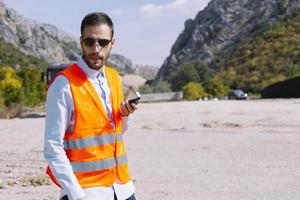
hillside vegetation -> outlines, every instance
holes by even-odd
[[[197,98],[207,96],[211,97],[216,96],[221,97],[226,96],[226,92],[230,89],[235,89],[240,88],[249,93],[256,94],[260,93],[265,87],[274,83],[295,77],[300,76],[300,13],[278,22],[274,25],[266,30],[254,33],[251,38],[237,43],[233,43],[232,53],[222,52],[216,56],[212,62],[208,64],[209,68],[202,62],[189,62],[182,64],[174,74],[168,78],[173,90],[186,90],[188,83],[198,83],[205,88],[205,92],[201,91]],[[189,89],[189,93],[197,93],[196,87],[192,87],[193,89]],[[212,93],[212,88],[221,88]]]
[[[0,107],[6,106],[9,115],[9,110],[17,104],[19,105],[23,105],[32,107],[39,104],[45,100],[45,84],[41,74],[46,70],[47,63],[44,61],[29,55],[25,54],[13,46],[13,45],[6,42],[0,37]]]
[[[46,69],[47,65],[47,62],[37,58],[30,55],[26,55],[26,54],[22,52],[11,44],[4,41],[4,39],[0,37],[0,66],[11,66],[16,68],[21,67],[36,67],[42,70]]]
[[[218,66],[213,66],[217,69],[220,69],[217,74],[224,82],[224,84],[232,88],[241,88],[249,92],[258,93],[264,88],[269,85],[293,77],[300,76],[300,14],[296,15],[278,23],[267,30],[253,37],[253,39],[236,48],[236,50],[230,55],[223,55],[222,60],[225,60],[225,64]]]

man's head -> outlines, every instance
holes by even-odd
[[[82,21],[81,26],[81,33],[80,42],[82,49],[83,53],[83,57],[89,67],[96,70],[100,70],[105,64],[109,56],[111,50],[114,44],[115,40],[113,36],[114,32],[113,23],[112,21],[106,14],[98,12],[87,14]]]

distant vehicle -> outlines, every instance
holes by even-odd
[[[247,99],[248,97],[247,92],[246,94],[243,90],[239,89],[234,89],[236,90],[231,90],[228,95],[228,99],[239,99],[237,100],[243,99]]]

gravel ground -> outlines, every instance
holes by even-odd
[[[137,199],[142,200],[158,199],[163,200],[221,200],[255,200],[259,199],[274,200],[294,200],[300,198],[300,99],[291,99],[289,100],[218,101],[175,102],[169,103],[143,104],[139,105],[139,110],[132,116],[130,127],[125,136],[130,168],[136,188]],[[42,153],[43,146],[44,118],[27,119],[0,120],[0,199],[40,200],[58,199],[58,190],[44,174],[46,166]]]

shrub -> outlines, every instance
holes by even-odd
[[[138,90],[140,93],[145,94],[152,93],[153,92],[151,86],[149,84],[145,84],[141,86],[140,86]]]
[[[7,109],[7,118],[10,118],[10,110],[13,105],[21,102],[21,92],[22,84],[21,80],[17,77],[17,75],[15,71],[12,67],[2,67],[4,68],[0,68],[0,91],[4,105]]]
[[[169,83],[166,81],[160,81],[152,85],[146,84],[140,87],[139,88],[139,92],[143,94],[152,93],[159,93],[172,92],[170,83]]]
[[[222,80],[218,77],[213,77],[215,78],[210,79],[207,84],[205,89],[209,96],[211,97],[215,97],[222,98],[229,93],[229,88],[223,84]]]
[[[203,86],[199,83],[195,82],[188,82],[183,88],[183,98],[186,100],[197,100],[201,98],[206,96],[205,90]]]
[[[22,80],[23,85],[22,90],[22,100],[24,104],[31,107],[35,106],[44,101],[45,101],[46,92],[46,88],[45,84],[41,79],[41,73],[37,68],[31,67],[25,67],[27,68],[22,68],[18,73],[19,76]]]
[[[154,86],[153,84],[152,89],[153,93],[160,93],[171,92],[172,90],[171,91],[171,87],[170,83],[169,83],[166,81],[161,81],[157,82]]]

